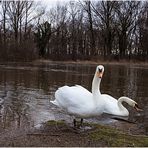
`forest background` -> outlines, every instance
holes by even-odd
[[[95,1],[91,0],[83,1],[84,0],[71,1],[63,3],[58,3],[50,7],[46,7],[39,2],[33,1],[13,1],[0,1],[0,61],[32,61],[38,59],[43,59],[63,61],[72,60],[74,61],[79,60],[110,60],[120,61],[118,60],[148,61],[148,1]]]

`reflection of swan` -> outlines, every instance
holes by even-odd
[[[3,104],[4,101],[1,97],[0,100],[0,105]]]
[[[83,87],[78,85],[70,87],[68,86],[64,86],[58,89],[55,93],[55,98],[57,98],[53,101],[49,101],[61,108],[65,110],[70,114],[76,116],[74,117],[82,118],[86,118],[101,115],[99,114],[103,113],[103,102],[100,98],[100,94],[99,87],[104,70],[104,68],[102,65],[98,65],[100,66],[97,66],[95,74],[93,79],[92,86],[92,93]],[[74,118],[74,126],[76,125],[76,121]]]
[[[4,106],[3,105],[4,101],[1,97],[0,99],[0,117],[1,117],[4,111]]]

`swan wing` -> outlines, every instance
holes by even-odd
[[[60,87],[55,93],[55,98],[56,98],[52,103],[64,109],[75,108],[79,109],[79,108],[83,109],[85,105],[86,107],[91,106],[92,98],[92,93],[91,93],[87,90],[81,86],[77,85],[75,86],[70,86],[72,87],[66,86]]]
[[[117,99],[116,99],[111,96],[106,94],[102,94],[102,97],[104,101],[104,113],[113,114],[118,114],[119,110],[118,104],[117,103]]]
[[[82,90],[90,93],[88,90],[80,85],[74,85],[76,86],[72,86],[72,88],[78,88]]]

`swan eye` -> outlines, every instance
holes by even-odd
[[[138,104],[135,104],[134,107],[137,111],[144,111],[140,108],[139,108]]]

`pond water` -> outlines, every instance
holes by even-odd
[[[62,112],[50,103],[51,98],[53,101],[55,91],[60,87],[64,85],[73,85],[78,84],[83,86],[89,90],[91,90],[91,84],[93,77],[95,71],[96,65],[92,64],[68,64],[56,63],[52,62],[54,63],[34,64],[27,63],[25,64],[20,63],[2,64],[0,66],[0,133],[4,133],[4,130],[28,127],[36,127],[40,126],[40,124],[49,120],[65,120],[68,122],[72,122],[72,119],[66,114]],[[109,94],[117,98],[121,96],[127,96],[131,98],[136,101],[143,110],[144,112],[138,113],[130,107],[125,104],[129,111],[130,111],[130,115],[128,120],[136,122],[138,130],[143,130],[144,134],[148,134],[148,71],[148,67],[139,65],[139,66],[127,64],[121,65],[105,64],[105,72],[103,78],[101,82],[101,92],[104,93]],[[106,124],[116,124],[120,122],[107,116],[102,116],[97,118],[87,119],[88,122],[92,122]],[[123,129],[126,125],[123,123]]]

